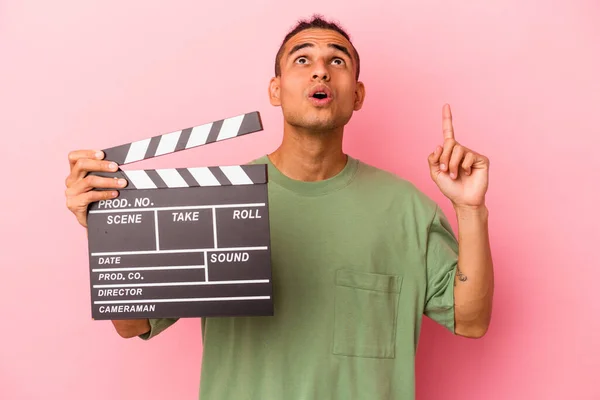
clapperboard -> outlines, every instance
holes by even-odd
[[[174,317],[237,316],[273,315],[267,182],[267,166],[263,164],[144,170],[119,170],[114,173],[94,173],[98,175],[126,179],[128,184],[116,199],[91,203],[88,213],[88,237],[92,315],[96,320]],[[252,112],[106,149],[104,158],[122,165],[237,137],[262,130],[259,112]]]

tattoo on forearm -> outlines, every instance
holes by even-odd
[[[459,268],[457,268],[457,276],[460,281],[463,282],[467,281],[467,276],[461,272]]]

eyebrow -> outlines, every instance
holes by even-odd
[[[328,47],[332,47],[342,52],[347,55],[350,59],[350,60],[354,61],[354,60],[348,49],[344,46],[343,46],[336,44],[328,44]]]
[[[310,43],[303,43],[296,45],[289,51],[288,56],[288,57],[292,55],[294,53],[304,48],[310,47],[314,47],[314,45]]]
[[[350,60],[354,61],[354,60],[352,56],[347,47],[341,45],[330,43],[328,47],[337,49],[338,50],[342,52],[350,58]],[[294,53],[302,49],[309,47],[313,47],[315,46],[311,43],[302,43],[293,47],[288,54],[288,57],[292,55]]]

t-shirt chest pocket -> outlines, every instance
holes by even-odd
[[[333,354],[360,357],[395,358],[395,348],[397,316],[402,277],[398,275],[393,275],[363,272],[347,269],[341,269],[336,272],[335,283],[335,293],[333,347]]]

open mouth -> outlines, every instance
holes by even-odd
[[[309,97],[314,100],[319,102],[319,104],[323,103],[327,101],[331,100],[332,97],[330,89],[327,86],[323,85],[318,85],[311,90]]]

